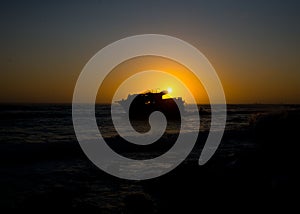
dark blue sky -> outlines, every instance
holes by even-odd
[[[300,102],[300,65],[299,61],[300,51],[300,1],[182,1],[176,0],[152,1],[117,1],[111,0],[95,1],[17,1],[12,0],[0,2],[1,50],[0,60],[1,76],[0,83],[1,87],[0,98],[1,102],[20,101],[42,101],[57,102],[70,101],[73,88],[77,77],[85,63],[99,50],[106,45],[121,38],[137,34],[151,33],[166,34],[180,38],[194,45],[207,56],[217,71],[228,93],[236,93],[232,102]],[[33,93],[36,87],[40,88],[39,92]],[[246,96],[239,92],[249,92]]]

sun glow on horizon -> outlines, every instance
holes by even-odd
[[[192,100],[191,95],[188,91],[183,82],[182,82],[174,76],[169,74],[165,72],[157,71],[144,71],[137,74],[125,80],[119,87],[115,95],[114,94],[113,102],[123,99],[127,98],[128,94],[135,94],[140,92],[145,91],[145,88],[150,90],[150,87],[160,89],[156,92],[167,90],[165,91],[169,92],[161,97],[165,99],[177,97],[181,97],[185,100]],[[172,87],[169,86],[172,85]]]
[[[180,97],[188,103],[198,102],[199,103],[208,103],[208,98],[205,90],[200,81],[185,67],[177,62],[162,57],[146,56],[141,57],[137,57],[124,62],[115,67],[105,79],[98,91],[97,103],[109,103],[128,98],[128,94],[134,94],[143,93],[146,91],[167,91],[167,94],[163,95],[163,99]]]

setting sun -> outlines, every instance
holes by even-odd
[[[206,92],[201,83],[188,69],[177,62],[165,58],[154,56],[144,56],[142,57],[137,57],[124,62],[115,67],[105,79],[99,89],[97,99],[97,103],[109,103],[126,98],[130,94],[142,93],[148,90],[158,90],[162,91],[165,90],[169,93],[165,95],[164,94],[163,99],[180,97],[188,103],[193,103],[194,98],[197,103],[209,103]],[[115,93],[118,88],[118,92],[116,95]]]

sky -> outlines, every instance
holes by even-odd
[[[300,103],[300,1],[208,1],[188,0],[136,1],[130,0],[52,1],[27,1],[5,0],[0,2],[0,25],[1,29],[0,44],[0,102],[68,103],[72,102],[72,96],[76,81],[83,67],[94,54],[107,45],[122,38],[134,35],[150,33],[155,34],[164,34],[176,37],[188,42],[200,50],[208,59],[215,69],[223,85],[227,103]],[[199,90],[199,102],[208,102],[201,95],[205,96],[205,91]],[[178,91],[174,90],[174,96],[185,96]],[[168,84],[155,87],[174,87]],[[138,88],[128,88],[135,92]]]
[[[141,57],[136,57],[121,63],[112,70],[106,77],[99,88],[96,101],[99,103],[111,103],[122,99],[127,98],[129,92],[132,94],[141,93],[149,91],[153,91],[155,92],[165,90],[170,92],[162,98],[182,97],[186,103],[194,103],[194,99],[198,103],[210,103],[208,96],[202,83],[195,75],[192,71],[180,63],[169,59],[157,56],[139,56]],[[102,92],[107,92],[104,96]]]

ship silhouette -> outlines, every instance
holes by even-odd
[[[150,114],[155,111],[159,111],[163,113],[167,119],[176,119],[176,120],[180,119],[180,111],[184,112],[184,102],[182,97],[172,98],[163,98],[164,95],[168,94],[168,90],[158,91],[153,91],[149,90],[143,93],[135,94],[129,94],[127,99],[123,99],[115,102],[120,104],[126,112],[129,108],[129,119],[145,119],[149,118]]]

